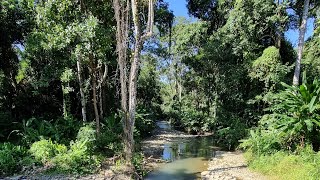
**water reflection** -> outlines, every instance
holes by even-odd
[[[145,179],[148,180],[188,180],[199,179],[200,177],[200,173],[205,170],[206,170],[207,166],[207,159],[199,157],[197,158],[189,158],[177,160],[171,163],[168,163],[156,171],[150,173]]]
[[[220,148],[213,146],[214,142],[213,137],[209,136],[207,137],[201,137],[191,138],[184,142],[179,142],[167,144],[164,145],[163,156],[162,154],[163,159],[169,162],[157,170],[147,175],[146,179],[151,180],[159,180],[163,179],[178,180],[182,179],[187,180],[198,179],[202,178],[200,176],[201,172],[207,170],[208,164],[208,160],[215,155],[216,151]]]
[[[201,172],[207,170],[208,164],[208,160],[215,155],[216,151],[220,149],[214,146],[215,142],[212,136],[208,136],[206,137],[195,137],[179,142],[164,144],[162,158],[171,163],[167,163],[157,170],[149,173],[145,179],[150,180],[186,180],[199,179]],[[161,129],[172,129],[169,123],[164,121],[160,121],[156,124]]]
[[[167,122],[165,121],[157,121],[156,124],[160,129],[171,129],[171,125]]]
[[[214,146],[212,146],[213,142],[213,138],[211,136],[207,137],[203,137],[191,138],[189,141],[185,142],[181,142],[168,144],[164,144],[164,148],[162,157],[164,158],[162,159],[169,161],[173,161],[185,158],[196,157],[203,157],[208,159],[212,157],[215,153],[215,152],[218,148]]]

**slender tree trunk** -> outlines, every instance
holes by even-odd
[[[100,119],[101,121],[103,118],[104,113],[103,108],[103,98],[102,100],[103,89],[104,85],[103,87],[103,76],[102,69],[103,68],[99,69],[99,79],[100,79],[98,88],[99,96],[98,94],[99,105],[99,109],[100,115],[99,113]],[[107,68],[106,66],[105,68]]]
[[[134,46],[134,53],[133,60],[131,64],[129,82],[129,116],[128,123],[129,125],[127,131],[127,137],[125,147],[126,145],[126,150],[127,160],[132,159],[132,153],[134,149],[134,145],[133,132],[135,122],[135,118],[137,98],[137,81],[142,46],[145,40],[152,35],[153,17],[154,17],[153,13],[153,0],[149,0],[148,13],[148,21],[146,26],[146,30],[145,34],[142,34],[140,21],[139,19],[138,0],[131,0],[131,7],[133,20],[135,45]]]
[[[69,82],[62,82],[62,86],[63,100],[63,114],[64,118],[67,118],[69,116],[70,110],[70,99],[69,90],[70,86]]]
[[[304,39],[307,23],[308,13],[309,5],[309,1],[311,0],[305,0],[304,3],[303,14],[301,24],[299,30],[299,37],[298,50],[297,59],[296,59],[294,75],[293,80],[293,84],[294,86],[298,86],[299,85],[299,81],[301,68],[301,62],[303,50],[304,43]]]
[[[98,110],[97,100],[97,96],[96,81],[96,74],[95,76],[93,72],[92,81],[92,85],[93,99],[93,103],[95,116],[96,124],[96,132],[99,136],[100,130],[100,118]]]
[[[66,118],[68,117],[67,104],[67,95],[65,91],[66,88],[63,82],[62,81],[61,87],[62,85],[63,100],[63,117]]]
[[[283,2],[282,2],[279,0],[277,1],[277,5],[279,9],[278,9],[279,11],[277,13],[279,24],[278,24],[276,41],[277,41],[276,44],[277,48],[280,49],[281,47],[281,42],[283,38],[284,35],[283,30],[283,23],[281,21],[281,17],[282,15],[281,10],[283,10],[279,8]]]
[[[77,57],[77,73],[79,85],[80,91],[81,105],[81,109],[83,122],[87,122],[86,107],[86,99],[84,91],[82,76],[81,58],[79,57]]]
[[[103,110],[103,101],[102,97],[103,91],[103,86],[101,86],[99,90],[99,98],[98,96],[99,102],[99,110],[100,114],[99,115],[101,120],[103,120],[104,111]]]
[[[131,67],[129,82],[129,117],[128,121],[129,125],[127,128],[128,128],[128,144],[126,145],[128,156],[132,157],[132,153],[134,149],[134,144],[133,133],[135,121],[136,106],[137,96],[137,81],[139,65],[140,55],[141,49],[141,45],[138,43],[135,44],[134,56],[133,61]]]
[[[92,53],[90,53],[89,56],[89,58],[91,66],[91,73],[92,87],[92,91],[93,99],[92,100],[94,109],[96,125],[96,132],[98,136],[100,133],[100,119],[97,102],[97,87],[96,64],[94,61],[94,58]]]

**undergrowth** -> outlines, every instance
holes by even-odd
[[[310,145],[302,150],[298,153],[290,153],[287,151],[280,151],[273,154],[259,156],[255,155],[250,151],[246,152],[245,155],[249,163],[249,168],[259,172],[265,175],[270,176],[271,179],[284,180],[305,180],[303,179],[314,180],[319,179],[320,175],[320,152],[314,153],[310,147]]]

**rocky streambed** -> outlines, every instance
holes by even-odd
[[[236,180],[240,179],[247,180],[265,180],[267,178],[260,174],[250,171],[243,156],[242,152],[236,152],[222,151],[220,147],[213,146],[214,140],[210,134],[200,135],[189,135],[183,132],[172,129],[168,123],[162,121],[157,123],[158,127],[154,132],[152,136],[142,142],[142,148],[145,156],[150,159],[153,159],[152,163],[148,163],[153,171],[146,176],[146,180],[176,179],[174,180],[191,179],[218,180]]]

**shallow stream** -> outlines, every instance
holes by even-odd
[[[186,140],[180,141],[182,142],[164,144],[164,147],[162,155],[163,159],[169,162],[165,164],[158,169],[148,174],[145,179],[150,180],[185,180],[200,179],[201,172],[206,171],[208,167],[208,160],[212,157],[214,157],[216,152],[219,148],[214,146],[213,147],[214,141],[213,137],[209,136],[202,137],[196,136],[198,137],[191,137]],[[158,127],[163,129],[167,129],[172,127],[167,123],[162,121],[157,123]]]

